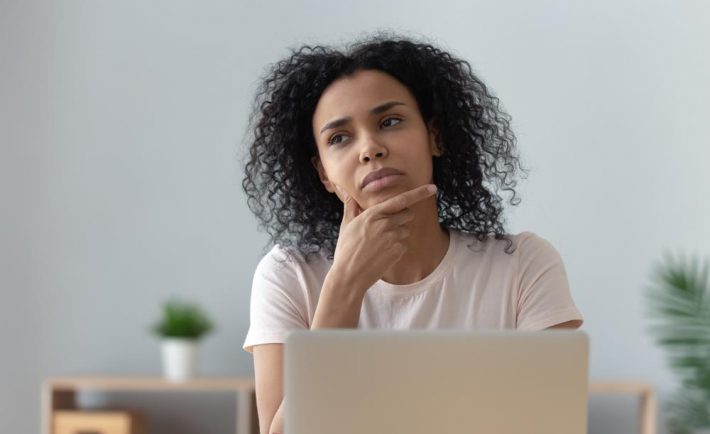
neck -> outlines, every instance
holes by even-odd
[[[415,283],[425,278],[440,264],[448,249],[450,235],[448,231],[439,224],[436,196],[410,207],[415,214],[414,220],[406,225],[411,232],[408,242],[408,249],[401,259],[390,267],[381,278],[388,283],[401,285]]]

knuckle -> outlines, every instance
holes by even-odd
[[[395,233],[394,233],[390,231],[385,234],[385,239],[389,244],[393,244],[396,243],[397,239],[398,239]]]
[[[385,220],[377,220],[372,223],[372,225],[376,233],[380,233],[386,231],[387,227],[387,221]]]

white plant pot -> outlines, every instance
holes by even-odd
[[[164,338],[161,343],[163,370],[165,378],[171,381],[184,381],[196,376],[197,362],[197,341],[192,339],[170,338]]]

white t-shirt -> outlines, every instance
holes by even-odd
[[[583,319],[571,296],[567,275],[561,256],[547,240],[531,232],[509,235],[515,249],[512,254],[505,253],[507,240],[495,240],[491,234],[485,242],[480,242],[472,235],[449,228],[450,242],[446,254],[435,270],[423,279],[412,284],[398,285],[379,280],[367,291],[362,304],[358,327],[362,329],[386,328],[397,329],[503,329],[540,330],[564,322]],[[277,244],[259,263],[254,274],[250,306],[250,326],[242,348],[251,353],[254,345],[285,342],[288,334],[296,329],[310,329],[316,309],[322,284],[332,264],[323,253],[309,263],[296,253],[288,258],[285,249]]]

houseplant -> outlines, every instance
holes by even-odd
[[[195,304],[175,299],[164,302],[162,318],[152,326],[152,331],[161,338],[162,359],[164,374],[167,379],[175,381],[183,381],[195,376],[197,369],[197,356],[199,340],[213,330],[213,324],[206,314]]]
[[[667,407],[669,414],[669,427],[673,434],[706,434],[710,432],[710,264],[706,263],[700,266],[699,260],[674,259],[670,254],[666,253],[665,258],[655,269],[653,279],[655,283],[647,288],[648,313],[655,322],[650,328],[651,333],[656,337],[656,342],[668,351],[671,369],[679,376],[682,387],[671,399]]]

